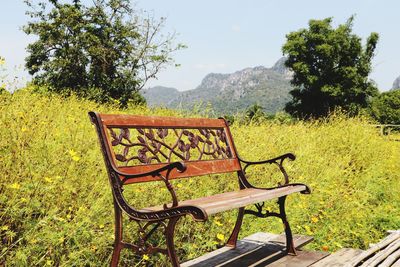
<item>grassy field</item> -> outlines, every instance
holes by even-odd
[[[121,111],[111,106],[103,106],[73,98],[63,99],[56,96],[40,96],[28,91],[19,91],[11,95],[4,93],[0,95],[0,265],[13,266],[107,266],[111,256],[113,237],[113,217],[112,200],[107,178],[95,132],[88,119],[87,112],[93,110],[104,112],[172,116],[189,116],[165,109],[150,109],[139,107]],[[294,181],[307,183],[313,190],[311,195],[291,195],[288,199],[288,216],[294,232],[300,234],[313,235],[315,240],[308,248],[313,249],[334,251],[343,247],[364,248],[383,237],[386,230],[400,228],[400,142],[390,140],[383,136],[363,118],[348,119],[343,116],[333,116],[325,121],[300,122],[289,124],[281,124],[267,121],[258,125],[232,125],[232,132],[241,156],[246,159],[255,160],[270,158],[288,152],[294,152],[298,158],[292,162],[287,162],[286,166]],[[207,223],[193,223],[190,217],[180,221],[177,228],[178,250],[181,260],[192,258],[214,249],[225,241],[234,225],[236,210],[213,216]],[[237,179],[232,175],[218,175],[213,177],[194,178],[175,181],[178,197],[184,199],[231,190],[237,187]],[[161,203],[169,198],[161,183],[148,183],[130,186],[126,193],[133,206]],[[282,227],[278,220],[272,218],[265,220],[245,217],[241,237],[257,231],[282,232]],[[276,184],[278,172],[271,166],[263,166],[251,169],[251,180],[256,184],[266,186]],[[132,266],[155,262],[157,266],[166,261],[163,256],[136,260],[130,252],[123,252],[124,264]],[[132,222],[126,232],[127,238],[133,238],[136,229]],[[163,243],[163,239],[156,236],[152,242]]]

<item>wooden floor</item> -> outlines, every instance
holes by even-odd
[[[224,247],[195,259],[182,264],[182,267],[206,267],[213,266],[236,267],[250,266],[259,267],[264,266],[281,267],[299,266],[297,267],[309,266],[329,255],[328,253],[324,252],[299,251],[297,256],[285,255],[285,236],[267,233],[256,233],[239,241],[236,249]],[[299,249],[313,240],[313,237],[296,235],[294,237],[295,247]]]
[[[257,233],[249,236],[239,241],[236,249],[232,249],[227,247],[222,248],[182,264],[181,267],[206,267],[213,266],[236,267],[250,266],[255,267],[269,266],[270,267],[303,267],[307,266],[314,267],[341,267],[339,266],[350,267],[358,266],[365,267],[371,267],[375,266],[384,267],[400,267],[400,230],[393,231],[384,239],[377,244],[371,245],[369,249],[365,251],[358,249],[345,248],[331,254],[325,252],[300,250],[302,247],[312,241],[313,237],[296,235],[295,234],[294,239],[295,246],[298,250],[298,256],[285,255],[285,236],[267,233]]]

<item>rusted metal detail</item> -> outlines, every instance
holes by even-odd
[[[245,211],[245,208],[239,208],[238,211],[237,219],[233,230],[226,244],[227,246],[231,247],[236,248],[238,237],[241,227],[242,224]]]
[[[264,208],[264,203],[259,203],[255,204],[257,211],[245,209],[243,213],[244,214],[248,214],[253,215],[260,218],[276,217],[281,219],[283,224],[286,238],[286,252],[291,255],[297,255],[294,245],[293,236],[290,226],[287,219],[285,208],[285,204],[286,196],[283,196],[278,198],[277,204],[279,205],[279,213],[266,210],[262,209]]]
[[[170,219],[169,218],[168,224],[165,230],[165,234],[167,246],[168,255],[171,262],[174,267],[176,267],[180,266],[178,257],[177,257],[175,249],[174,240],[174,233],[176,224],[178,221],[180,217],[175,217]]]
[[[289,184],[289,177],[286,171],[283,166],[283,161],[287,158],[291,160],[295,160],[295,155],[291,153],[288,153],[272,159],[261,161],[247,161],[240,158],[239,159],[241,162],[245,164],[243,171],[246,172],[246,170],[249,166],[263,164],[273,164],[277,165],[282,174],[284,178],[284,182],[282,183],[277,184],[280,185],[284,185]]]
[[[116,161],[122,166],[133,166],[142,164],[163,163],[169,163],[177,160],[184,161],[194,161],[217,159],[227,159],[232,158],[231,149],[227,140],[224,128],[213,129],[205,128],[184,129],[162,128],[128,128],[108,128]]]

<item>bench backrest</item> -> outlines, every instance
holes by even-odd
[[[152,116],[122,115],[101,114],[89,112],[92,122],[96,125],[107,167],[112,167],[129,174],[137,174],[149,172],[173,162],[184,161],[187,168],[183,173],[174,170],[168,175],[171,179],[237,171],[242,170],[227,122],[223,119],[193,118],[160,117]],[[159,180],[158,177],[147,176],[128,180],[132,183]]]

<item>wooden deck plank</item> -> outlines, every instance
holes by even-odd
[[[391,244],[396,241],[400,238],[400,232],[395,231],[389,235],[380,242],[376,244],[371,247],[366,251],[365,251],[354,258],[347,264],[344,266],[349,267],[355,266],[361,263],[364,263],[360,266],[365,266],[368,264],[372,263],[374,260],[375,255],[380,258],[381,252],[379,252],[383,250],[387,247],[390,247]]]
[[[254,264],[263,264],[259,266],[264,266],[286,256],[285,249],[285,240],[284,235],[278,235],[267,233],[257,233],[238,241],[238,247],[235,249],[225,247],[204,255],[200,257],[182,264],[181,266],[185,267],[192,266],[190,267],[221,266],[227,267],[246,266],[251,266]],[[299,248],[312,241],[314,238],[305,236],[295,235],[294,240],[295,247]]]
[[[348,248],[344,248],[318,261],[312,265],[310,266],[315,267],[323,267],[327,266],[332,267],[338,267],[343,266],[355,257],[356,257],[363,252],[363,250],[357,249]]]
[[[211,266],[215,266],[229,259],[234,259],[240,256],[257,249],[264,244],[273,239],[279,235],[268,233],[263,233],[259,232],[247,237],[242,240],[239,240],[236,249],[233,249],[229,247],[224,247],[201,256],[197,258],[181,264],[182,267],[186,267],[193,266],[191,267]]]
[[[318,261],[328,256],[330,254],[326,252],[316,251],[297,251],[298,255],[297,256],[287,255],[284,257],[270,264],[266,265],[261,264],[255,265],[253,266],[256,267],[266,266],[271,267],[305,267],[309,266]]]

